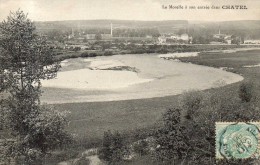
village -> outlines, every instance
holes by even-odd
[[[110,28],[102,29],[82,29],[72,28],[62,33],[56,33],[52,31],[49,31],[42,34],[48,41],[51,46],[55,49],[63,50],[80,51],[86,50],[99,51],[117,51],[124,50],[132,46],[139,47],[145,47],[153,45],[170,45],[212,45],[255,45],[260,44],[259,40],[248,38],[246,39],[242,36],[230,33],[221,32],[221,27],[218,28],[218,32],[209,34],[203,37],[200,36],[198,37],[195,32],[187,28],[179,31],[173,31],[170,33],[163,33],[159,32],[157,28],[119,28],[113,27],[113,24],[111,22]]]

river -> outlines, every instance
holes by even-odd
[[[169,96],[179,94],[188,90],[202,90],[221,86],[237,82],[243,80],[242,76],[219,69],[205,66],[202,66],[159,58],[160,55],[156,54],[144,54],[140,55],[118,55],[103,57],[67,59],[61,63],[62,68],[55,79],[43,81],[43,91],[42,102],[52,103],[87,102],[98,102],[120,100],[125,100],[149,98]],[[125,68],[118,70],[118,67]]]

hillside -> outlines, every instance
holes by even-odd
[[[260,20],[244,20],[242,21],[234,21],[214,22],[209,22],[193,21],[189,21],[189,23],[190,29],[194,30],[201,30],[206,29],[211,32],[214,33],[218,33],[220,28],[222,34],[234,34],[242,36],[244,36],[246,40],[247,38],[254,39],[259,39],[260,37]]]
[[[177,33],[181,31],[185,32],[189,31],[191,35],[195,33],[199,35],[206,34],[211,34],[218,33],[220,28],[221,33],[242,36],[246,39],[260,39],[260,20],[247,20],[239,21],[209,22],[195,21],[179,20],[175,20],[153,21],[146,21],[124,20],[72,20],[70,21],[55,21],[39,22],[35,22],[38,31],[47,32],[45,31],[57,30],[80,29],[105,29],[109,30],[112,22],[114,30],[115,29],[150,28],[158,29],[159,33]]]
[[[117,20],[75,20],[71,21],[54,21],[40,22],[36,22],[37,30],[42,31],[56,29],[77,28],[81,29],[86,28],[110,28],[111,23],[112,23],[114,28],[158,28],[159,32],[162,33],[168,33],[182,28],[186,28],[188,24],[188,21],[182,20],[159,21],[147,21]]]

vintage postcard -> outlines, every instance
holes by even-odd
[[[259,164],[260,79],[260,0],[254,0],[0,0],[0,165],[161,165],[200,165]]]

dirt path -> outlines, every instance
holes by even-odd
[[[104,165],[104,163],[99,159],[97,155],[95,155],[86,157],[87,158],[90,160],[90,164],[88,165]]]

